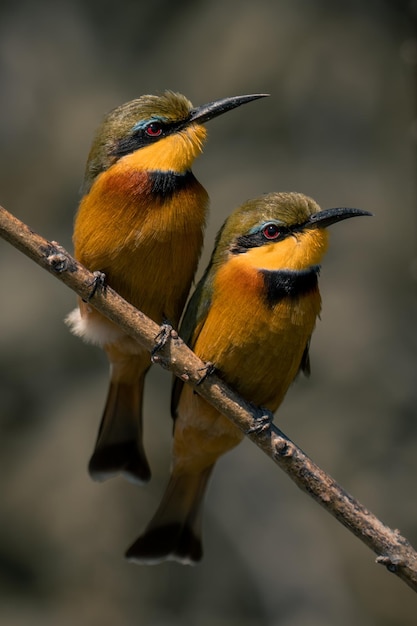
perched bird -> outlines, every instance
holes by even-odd
[[[218,234],[212,258],[188,305],[180,331],[182,337],[200,358],[213,364],[221,378],[248,401],[274,412],[280,405],[290,385],[300,370],[309,373],[309,342],[322,305],[318,285],[319,265],[327,249],[328,239],[327,227],[343,219],[370,214],[361,210],[345,208],[323,210],[311,199],[299,193],[271,193],[244,204],[229,217]],[[174,420],[174,437],[171,476],[159,508],[143,534],[127,551],[126,558],[139,563],[156,563],[168,559],[191,565],[202,558],[201,523],[204,494],[216,460],[242,440],[242,432],[187,385],[176,378],[173,389],[172,408]]]
[[[160,96],[144,95],[111,111],[98,129],[87,161],[82,198],[75,221],[73,240],[75,257],[90,270],[105,273],[105,282],[132,304],[158,323],[178,324],[200,256],[209,196],[190,169],[194,160],[201,152],[206,135],[205,122],[234,108],[262,97],[267,94],[246,95],[222,99],[196,108],[182,94],[166,91]],[[144,378],[151,363],[149,354],[114,324],[94,309],[93,303],[79,300],[78,307],[66,319],[74,333],[104,348],[110,364],[110,385],[94,451],[89,463],[89,472],[93,479],[104,480],[120,472],[132,481],[140,483],[150,479],[150,470],[142,442],[142,402]]]

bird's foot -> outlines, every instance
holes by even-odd
[[[211,362],[209,361],[205,363],[204,367],[198,369],[199,372],[203,372],[199,381],[195,384],[199,385],[203,383],[206,379],[208,377],[214,373],[216,369],[215,365]]]
[[[272,412],[267,409],[263,408],[256,407],[256,411],[258,414],[254,419],[252,426],[248,429],[246,434],[253,434],[258,435],[270,429],[274,417]]]
[[[166,320],[164,320],[160,327],[159,331],[155,338],[155,344],[151,352],[151,358],[153,362],[159,361],[159,359],[155,357],[158,352],[163,349],[167,342],[169,338],[178,338],[178,335],[171,324]]]
[[[106,286],[106,276],[103,272],[99,271],[93,272],[94,278],[90,284],[91,290],[87,298],[87,302],[89,302],[99,290],[105,290]]]

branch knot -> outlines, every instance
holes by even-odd
[[[59,274],[68,271],[75,272],[77,268],[73,261],[64,248],[55,242],[52,242],[43,248],[42,252],[45,254],[45,261],[54,272]]]
[[[284,457],[291,458],[294,454],[294,448],[289,441],[282,437],[277,437],[273,447],[274,456],[284,458]]]
[[[386,555],[381,555],[376,558],[376,563],[381,564],[385,566],[389,572],[393,573],[397,573],[400,567],[404,566],[404,561],[402,558],[393,556],[393,557]]]

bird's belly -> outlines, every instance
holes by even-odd
[[[173,452],[174,464],[177,471],[189,471],[190,466],[193,472],[201,471],[210,466],[216,461],[218,457],[231,449],[240,443],[244,436],[242,431],[201,397],[190,386],[184,385],[178,407],[178,416],[175,422],[175,432]]]
[[[224,310],[221,315],[209,315],[196,345],[196,351],[204,359],[214,362],[225,381],[229,384],[247,400],[275,411],[283,399],[288,388],[298,373],[304,351],[314,329],[316,318],[320,308],[320,297],[318,292],[296,301],[285,300],[271,308],[262,305],[252,312],[235,306],[230,311]]]
[[[107,284],[114,289],[124,298],[158,323],[165,318],[177,327],[197,265],[202,244],[202,233],[207,205],[207,193],[195,179],[190,189],[183,189],[167,201],[153,202],[148,198],[147,203],[132,193],[128,195],[120,182],[106,183],[104,189],[93,190],[81,203],[77,218],[74,239],[76,257],[92,271],[101,270],[106,276]],[[97,328],[100,324],[100,316],[96,314],[90,316]],[[105,318],[101,318],[104,330],[111,327]],[[85,324],[89,323],[89,314],[85,314]]]

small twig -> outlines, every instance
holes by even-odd
[[[267,420],[261,425],[259,411],[241,398],[224,384],[215,373],[202,376],[201,372],[207,371],[207,365],[194,354],[173,330],[158,351],[158,362],[169,368],[173,373],[194,386],[195,391],[231,420],[278,465],[283,469],[298,486],[312,497],[378,555],[376,562],[384,565],[417,592],[417,553],[406,539],[399,532],[386,526],[323,471],[281,431]],[[49,242],[33,232],[24,224],[0,207],[0,236],[20,250],[71,288],[84,300],[91,298],[91,289],[95,276],[73,258],[56,242]],[[123,299],[109,287],[97,289],[92,298],[95,308],[116,323],[151,353],[157,344],[160,327]]]

